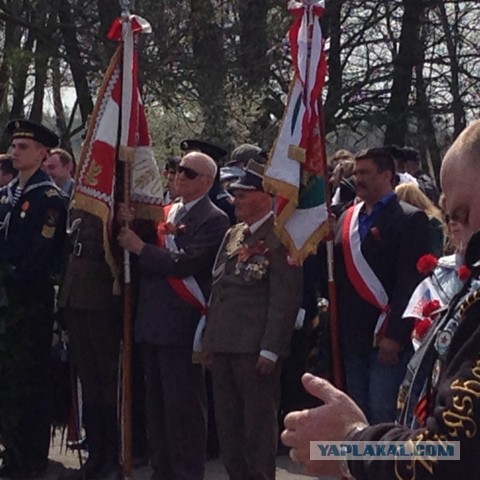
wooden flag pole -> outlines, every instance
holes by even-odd
[[[131,479],[133,468],[132,437],[132,365],[133,323],[132,293],[130,259],[130,252],[124,248],[124,311],[122,357],[122,371],[121,375],[122,387],[121,392],[122,396],[121,407],[121,421],[122,469],[123,478],[127,480]],[[131,179],[131,163],[127,154],[120,149],[119,152],[119,159],[123,161],[123,201],[128,209],[130,205]],[[120,4],[122,11],[122,20],[128,23],[130,15],[130,8],[133,2],[126,0],[120,0]],[[120,110],[119,123],[121,127],[122,107],[120,104]],[[124,66],[122,61],[122,71]],[[129,226],[127,221],[125,226]]]
[[[332,376],[333,384],[338,388],[343,390],[344,384],[343,370],[340,343],[339,326],[336,283],[334,273],[334,232],[331,228],[326,240],[328,285],[329,307],[329,320],[332,360]],[[324,140],[322,143],[323,154],[325,161],[326,189],[326,203],[329,217],[329,221],[332,217],[331,200],[332,197],[330,185],[327,175],[326,137],[325,127],[324,110],[320,98],[319,103],[319,120],[321,136]]]

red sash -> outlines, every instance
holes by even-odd
[[[376,344],[379,338],[383,337],[386,327],[386,320],[390,311],[388,295],[380,281],[373,271],[363,255],[361,248],[361,241],[358,222],[359,213],[364,204],[362,202],[351,207],[346,211],[342,231],[342,245],[345,264],[348,277],[357,292],[364,300],[373,305],[381,312],[375,326],[374,335],[374,344]]]
[[[200,311],[201,316],[194,340],[193,351],[197,352],[201,351],[201,338],[206,322],[206,317],[208,310],[208,305],[202,290],[193,276],[182,278],[170,276],[165,278],[180,298],[195,308]],[[178,252],[178,248],[173,234],[165,234],[165,226],[162,222],[157,229],[157,242],[158,246],[165,248],[173,252]],[[170,211],[173,204],[165,206],[165,217],[168,221]]]

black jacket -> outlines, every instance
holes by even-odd
[[[415,208],[399,200],[394,196],[382,209],[361,244],[362,253],[371,268],[383,286],[388,296],[390,311],[385,335],[404,344],[410,341],[410,336],[412,325],[401,318],[412,292],[421,279],[416,267],[417,260],[430,250],[430,235],[427,215]],[[368,352],[372,347],[374,330],[380,311],[361,297],[357,292],[347,274],[344,258],[342,240],[342,231],[345,215],[341,215],[335,233],[335,272],[342,347],[359,352]]]
[[[50,276],[58,271],[63,258],[64,241],[66,232],[66,201],[60,191],[45,172],[38,170],[29,180],[25,186],[20,197],[13,206],[13,197],[18,185],[18,179],[14,180],[8,185],[0,189],[0,219],[2,226],[0,233],[0,258],[13,267],[14,274],[19,280]]]

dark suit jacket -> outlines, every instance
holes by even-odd
[[[362,241],[362,253],[370,266],[382,284],[388,295],[391,311],[387,321],[386,337],[397,340],[403,344],[409,343],[412,324],[401,318],[410,297],[421,278],[416,268],[417,259],[430,251],[431,243],[428,219],[423,212],[393,197],[382,209],[373,225]],[[347,275],[344,259],[341,237],[345,215],[342,215],[338,222],[335,235],[335,272],[337,285],[338,305],[342,346],[355,351],[369,351],[372,347],[374,328],[379,315],[379,310],[359,296]]]
[[[185,226],[175,239],[180,253],[173,253],[164,248],[149,244],[145,245],[139,257],[140,282],[139,297],[135,331],[136,341],[163,346],[192,346],[194,334],[200,317],[199,311],[180,298],[168,283],[166,277],[170,276],[185,278],[191,275],[195,278],[207,299],[210,293],[211,283],[211,269],[220,243],[229,225],[228,217],[209,200],[207,195],[191,208],[180,222]]]
[[[267,273],[262,279],[246,278],[241,274],[234,273],[238,256],[227,252],[228,247],[246,226],[244,223],[232,227],[226,235],[214,266],[214,275],[211,300],[204,342],[206,351],[221,353],[258,353],[262,350],[268,350],[280,356],[286,356],[298,311],[301,303],[302,287],[302,269],[287,264],[287,251],[273,232],[274,220],[272,216],[260,228],[244,241],[250,248],[263,240],[269,250],[266,256],[269,262]]]

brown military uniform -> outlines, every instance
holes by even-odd
[[[89,453],[102,461],[115,461],[117,453],[117,431],[116,410],[119,352],[122,327],[119,298],[113,295],[113,277],[104,257],[103,240],[103,228],[101,219],[82,210],[73,210],[70,224],[76,226],[71,234],[72,250],[66,269],[65,276],[59,296],[59,307],[63,309],[69,337],[69,351],[82,385],[84,417]]]
[[[275,475],[275,460],[277,440],[277,422],[282,358],[288,353],[289,345],[302,295],[302,269],[288,265],[286,250],[273,232],[274,218],[270,217],[252,234],[244,239],[245,224],[239,224],[228,231],[217,257],[213,272],[213,286],[205,337],[205,349],[213,355],[212,371],[216,418],[222,456],[230,478],[240,480],[250,478],[274,479]],[[255,369],[261,350],[270,352],[278,356],[274,372],[270,375],[262,375]]]

